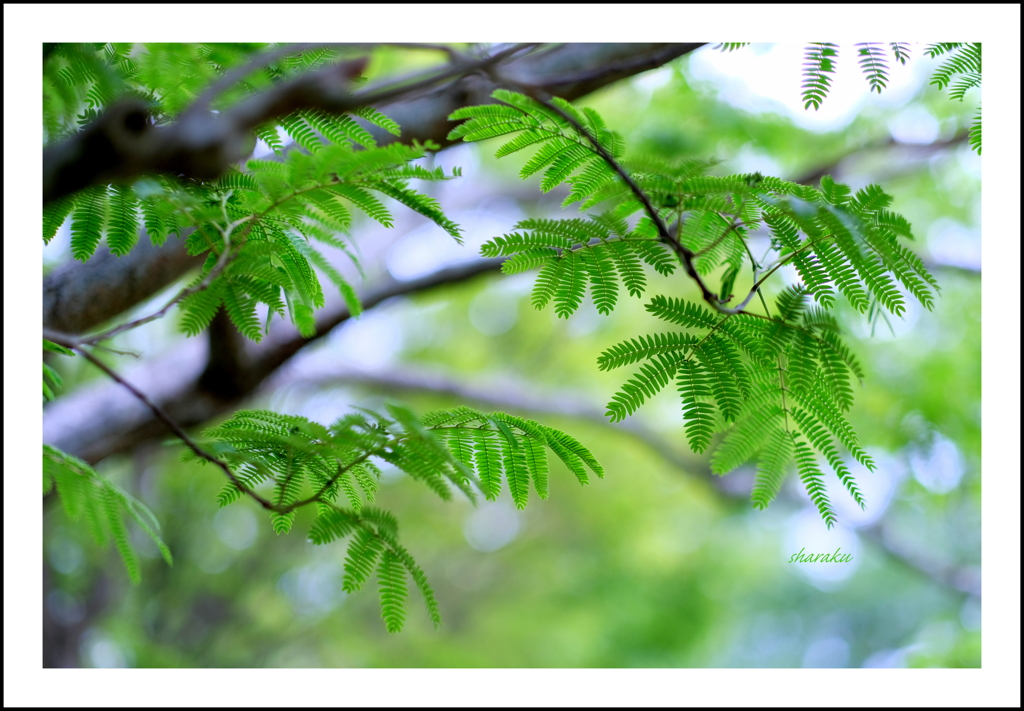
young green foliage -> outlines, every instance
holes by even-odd
[[[487,257],[510,256],[502,265],[503,274],[513,274],[539,267],[550,276],[537,282],[531,301],[539,308],[553,301],[558,316],[567,318],[579,307],[588,284],[596,307],[601,314],[609,314],[616,306],[621,284],[631,296],[640,297],[647,286],[642,263],[660,266],[666,263],[658,258],[667,256],[656,241],[628,229],[624,221],[606,215],[593,215],[588,219],[558,220],[527,219],[516,224],[513,229],[518,231],[496,238],[482,246],[481,253]]]
[[[981,86],[982,74],[982,51],[980,43],[940,43],[931,45],[925,51],[932,59],[950,51],[953,55],[941,65],[934,74],[930,83],[940,90],[949,86],[949,97],[962,102],[966,92],[970,89]],[[969,142],[972,148],[981,154],[981,107],[969,131]]]
[[[737,50],[750,44],[749,42],[734,42],[730,43],[721,43],[715,46],[715,49],[725,52],[731,52]]]
[[[527,506],[531,481],[539,498],[547,499],[548,464],[544,449],[550,450],[585,486],[589,481],[586,469],[603,478],[604,470],[587,448],[567,434],[528,419],[499,412],[487,414],[465,407],[458,408],[435,412],[425,416],[423,421],[435,438],[446,444],[452,456],[477,476],[483,494],[489,501],[498,497],[503,479],[518,509],[523,509]]]
[[[181,237],[189,254],[206,257],[199,274],[172,303],[181,305],[181,329],[196,336],[222,308],[243,336],[259,341],[274,315],[289,316],[303,336],[315,335],[315,311],[325,305],[321,274],[336,286],[353,316],[362,310],[354,289],[321,248],[338,249],[359,266],[347,237],[357,211],[389,228],[394,221],[384,196],[424,215],[461,243],[461,230],[432,198],[411,188],[410,181],[440,181],[459,176],[418,164],[436,144],[378,146],[368,124],[400,137],[399,124],[373,108],[364,107],[342,116],[304,108],[256,128],[254,133],[275,155],[238,164],[216,180],[179,179],[171,175],[147,176],[133,183],[94,187],[46,205],[43,216],[43,239],[47,243],[70,218],[72,255],[82,261],[92,258],[103,238],[116,257],[133,250],[143,226],[154,246]],[[221,507],[251,495],[269,511],[271,526],[278,535],[292,530],[298,508],[315,503],[318,515],[308,535],[318,545],[349,536],[343,589],[354,593],[376,573],[380,587],[382,616],[389,632],[399,632],[404,622],[409,578],[420,592],[434,625],[441,623],[437,601],[424,573],[397,540],[399,526],[391,514],[374,507],[383,462],[399,469],[448,501],[457,489],[474,503],[478,492],[493,500],[505,485],[519,509],[527,504],[530,486],[542,498],[548,497],[549,449],[585,484],[588,469],[601,477],[603,471],[589,451],[568,434],[501,412],[487,414],[463,408],[434,414],[422,421],[402,406],[390,404],[385,415],[365,410],[344,416],[328,427],[306,419],[260,410],[242,410],[206,432],[212,454],[192,442],[184,457],[202,463],[215,462],[231,479],[217,497]],[[191,107],[221,111],[278,83],[342,58],[345,51],[326,46],[289,54],[267,53],[266,62],[252,61],[263,45],[203,45],[50,44],[44,53],[44,132],[49,143],[89,124],[116,100],[127,95],[143,101],[154,124],[166,124]],[[102,480],[81,461],[48,447],[44,449],[44,492],[56,488],[73,519],[84,514],[98,540],[113,538],[134,581],[140,569],[121,518],[126,511],[152,536],[171,561],[140,504]],[[551,187],[593,161],[568,124],[557,121],[556,134],[544,134],[552,154],[539,165]],[[616,279],[608,256],[580,258],[579,279],[590,278],[597,299],[614,305]],[[44,399],[52,399],[61,383],[57,371],[44,363]],[[638,296],[645,276],[635,263],[623,281]],[[212,83],[243,63],[249,68],[230,83]],[[591,182],[607,182],[607,174],[590,166],[584,173]],[[596,114],[579,115],[596,131],[604,130]],[[622,144],[616,135],[603,132],[611,151]],[[74,352],[44,340],[44,348],[69,355]],[[261,304],[267,308],[266,322],[256,316]]]
[[[906,219],[887,210],[893,199],[875,184],[855,192],[825,175],[817,188],[758,174],[707,176],[715,161],[623,160],[621,147],[596,113],[554,98],[550,105],[502,89],[492,95],[503,104],[459,109],[451,119],[468,119],[448,136],[473,140],[518,133],[498,150],[498,157],[541,144],[523,177],[548,167],[541,188],[548,191],[558,179],[573,186],[567,204],[579,202],[583,210],[602,204],[602,211],[580,219],[528,219],[482,246],[485,257],[508,257],[501,269],[510,274],[540,268],[531,302],[539,309],[553,302],[557,316],[568,318],[579,307],[588,284],[597,310],[607,315],[617,304],[620,284],[638,298],[648,289],[645,263],[663,276],[673,275],[678,259],[693,267],[695,280],[721,273],[715,310],[684,300],[655,295],[646,307],[652,315],[684,330],[643,334],[607,349],[597,361],[602,371],[639,363],[640,367],[609,402],[607,415],[613,422],[624,419],[673,381],[679,394],[687,438],[694,452],[704,452],[724,432],[710,462],[720,476],[753,459],[758,465],[752,500],[759,509],[772,502],[792,464],[827,526],[835,524],[835,514],[825,492],[817,457],[824,459],[859,505],[865,505],[840,450],[871,470],[875,465],[859,444],[845,414],[853,406],[852,378],[863,379],[861,368],[841,338],[838,323],[830,313],[840,293],[860,313],[903,315],[906,293],[931,310],[938,285],[918,257],[899,240],[914,238]],[[809,51],[808,103],[821,104],[834,68],[835,45],[817,43]],[[792,264],[802,283],[780,291],[771,310],[760,285],[779,268]],[[886,85],[885,66],[879,46],[863,45],[862,61],[877,91]],[[755,262],[747,237],[756,230],[771,237],[772,263]],[[489,472],[497,457],[488,444],[477,442],[473,452],[485,483],[497,481]],[[747,297],[730,305],[747,263],[754,273]],[[559,168],[557,155],[571,155],[578,174]],[[666,236],[654,219],[679,228]],[[756,294],[764,314],[746,308]],[[626,218],[643,211],[631,228]]]
[[[277,155],[271,160],[253,159],[213,181],[181,181],[169,176],[147,177],[131,185],[97,186],[49,204],[44,210],[43,237],[47,243],[70,216],[72,255],[82,261],[90,259],[104,236],[113,255],[124,256],[136,245],[143,223],[154,244],[161,244],[171,235],[185,236],[188,253],[209,256],[182,303],[181,329],[190,336],[203,331],[221,307],[244,336],[259,341],[274,315],[289,316],[304,337],[315,334],[314,312],[325,304],[318,271],[331,281],[355,316],[362,310],[352,286],[321,250],[323,246],[338,249],[355,261],[347,236],[356,211],[390,228],[393,215],[378,196],[386,196],[429,218],[461,242],[461,229],[444,215],[436,201],[410,187],[410,180],[435,181],[457,177],[413,164],[437,146],[393,144],[380,148],[361,121],[400,135],[396,122],[368,106],[347,115],[332,115],[303,108],[255,131]],[[143,97],[156,124],[170,121],[228,69],[249,60],[258,45],[143,45],[55,45],[44,63],[44,120],[51,141],[90,121],[121,95]],[[340,58],[337,48],[318,48],[272,60],[214,98],[214,107],[221,110],[270,85]],[[279,131],[299,148],[285,153]],[[256,317],[259,304],[267,306],[266,321]]]
[[[170,551],[160,537],[160,525],[153,513],[143,504],[99,475],[86,463],[53,447],[43,444],[43,495],[55,493],[60,499],[66,514],[73,521],[84,521],[97,544],[103,546],[112,540],[122,559],[129,577],[134,584],[141,582],[141,567],[138,557],[131,544],[125,517],[131,518],[154,542],[168,565],[173,563]]]
[[[261,410],[243,410],[204,433],[222,461],[230,466],[239,483],[227,483],[218,500],[224,507],[264,484],[270,485],[271,521],[276,534],[289,532],[299,507],[316,503],[319,515],[308,535],[311,541],[320,545],[351,535],[345,562],[344,590],[351,593],[364,587],[376,565],[382,586],[382,613],[389,631],[398,631],[404,622],[404,574],[408,573],[422,594],[434,624],[441,623],[437,606],[425,577],[406,550],[397,543],[397,523],[391,515],[371,506],[381,472],[375,462],[387,462],[425,485],[443,499],[450,500],[454,488],[475,502],[477,490],[491,501],[500,494],[503,480],[518,508],[527,506],[531,483],[539,498],[547,498],[548,461],[544,450],[551,450],[584,485],[588,481],[586,468],[601,477],[604,471],[589,450],[568,434],[527,419],[500,412],[485,413],[463,407],[429,413],[421,419],[399,404],[388,404],[386,415],[367,410],[345,414],[328,427],[307,419]],[[187,449],[182,457],[201,463],[207,462]]]
[[[832,43],[822,42],[813,42],[808,45],[805,51],[803,70],[804,77],[802,98],[805,103],[805,109],[812,107],[819,109],[831,86],[831,77],[835,72],[835,64],[838,53],[838,46]]]
[[[256,315],[256,303],[268,305],[268,315],[288,312],[302,335],[311,336],[315,331],[314,311],[324,306],[324,292],[316,273],[317,269],[331,280],[354,315],[361,311],[354,289],[314,244],[318,243],[341,250],[354,260],[348,244],[340,236],[349,230],[353,212],[360,211],[388,228],[394,223],[390,212],[373,193],[385,195],[430,218],[459,241],[461,233],[457,225],[446,218],[434,200],[409,188],[407,179],[446,180],[455,177],[440,170],[429,171],[409,164],[424,155],[429,146],[393,144],[387,147],[356,150],[349,144],[321,145],[314,154],[292,151],[280,162],[250,159],[244,171],[231,171],[220,179],[216,187],[226,195],[223,223],[240,224],[232,234],[202,224],[186,242],[192,253],[231,251],[231,260],[209,287],[194,294],[183,303],[182,329],[191,336],[204,329],[222,305],[243,334],[258,342],[263,333]],[[194,284],[203,283],[218,262],[211,256]]]
[[[885,52],[880,43],[857,43],[858,61],[862,71],[869,83],[871,90],[880,93],[886,87],[888,80],[888,66]]]
[[[44,361],[43,366],[43,400],[46,402],[56,399],[56,391],[63,387],[63,382],[58,372]],[[70,356],[75,356],[74,352],[64,347],[43,339],[43,350]]]

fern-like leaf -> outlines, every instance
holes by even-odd
[[[981,57],[981,43],[972,43],[956,47],[953,55],[936,70],[932,77],[930,83],[941,90],[950,84],[954,76],[961,74],[971,75],[976,74],[980,75],[982,70]]]
[[[309,533],[309,540],[316,544],[325,544],[344,537],[356,529],[358,524],[354,516],[344,511],[334,509],[323,513],[316,519]],[[364,508],[362,515],[366,513]]]
[[[836,520],[835,514],[827,495],[822,473],[818,467],[812,450],[804,442],[799,441],[795,442],[795,459],[799,476],[804,485],[807,492],[829,529],[835,524]]]
[[[378,568],[378,578],[380,590],[381,611],[388,633],[396,633],[402,630],[405,619],[405,605],[408,594],[403,566],[397,556],[389,550],[384,550]]]
[[[382,552],[384,548],[382,541],[369,530],[364,528],[358,530],[349,545],[344,567],[345,573],[343,584],[344,592],[351,593],[358,591],[363,585],[373,571],[378,557]]]
[[[71,248],[73,257],[80,261],[86,261],[94,254],[103,232],[106,221],[108,198],[107,189],[104,185],[83,191],[76,196],[71,225]]]
[[[679,360],[669,355],[659,355],[641,367],[631,380],[627,381],[608,404],[606,415],[615,423],[632,414],[647,400],[651,398],[666,386],[674,378]]]
[[[495,420],[495,424],[501,434],[500,444],[502,455],[502,461],[506,482],[514,503],[518,509],[524,509],[527,505],[529,493],[529,473],[524,448],[518,439],[506,423],[500,420]]]
[[[478,431],[475,439],[474,460],[484,495],[488,500],[495,500],[501,492],[501,448],[497,438],[492,431]]]
[[[170,551],[159,535],[159,522],[147,507],[103,478],[85,462],[48,445],[43,445],[43,464],[44,494],[55,489],[69,518],[76,522],[84,519],[98,545],[103,545],[112,539],[122,559],[130,579],[137,585],[141,580],[141,564],[131,544],[125,518],[133,519],[155,543],[169,566],[173,563]]]
[[[890,48],[893,53],[894,57],[901,65],[905,65],[909,55],[910,48],[908,43],[896,42],[889,42]]]
[[[628,340],[614,346],[603,353],[598,359],[599,370],[608,370],[620,367],[668,353],[677,353],[693,347],[698,341],[696,337],[688,334],[676,333],[659,333]]]
[[[714,430],[714,408],[708,401],[712,394],[708,375],[702,364],[691,359],[678,362],[678,388],[683,404],[683,413],[687,437],[692,450],[697,453],[701,453],[707,448]]]
[[[771,435],[759,460],[752,497],[755,508],[765,509],[778,493],[785,474],[785,468],[790,458],[793,446],[792,435],[784,429],[777,429]]]
[[[838,52],[837,44],[817,42],[811,44],[806,48],[803,69],[804,79],[802,97],[805,104],[805,109],[813,106],[817,110],[826,97],[831,85],[831,77],[835,72],[835,63]]]
[[[880,93],[886,87],[888,80],[888,67],[885,52],[882,48],[880,43],[856,43],[858,54],[858,62],[870,86],[871,90]]]
[[[360,117],[372,124],[375,125],[396,136],[401,136],[401,128],[394,120],[372,107],[361,107],[355,111],[355,115]]]
[[[48,244],[55,235],[57,231],[64,223],[74,207],[74,199],[70,197],[67,197],[52,201],[44,206],[43,215],[43,237],[44,243]]]

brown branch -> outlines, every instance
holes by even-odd
[[[43,325],[50,329],[67,333],[84,333],[108,321],[129,308],[151,297],[178,279],[185,273],[202,265],[204,257],[190,255],[186,252],[183,239],[170,239],[160,247],[152,245],[144,229],[139,242],[125,257],[115,257],[105,246],[87,263],[72,261],[55,269],[43,278]]]
[[[927,144],[903,144],[892,138],[882,141],[868,144],[857,147],[828,162],[791,180],[797,183],[811,185],[818,183],[822,177],[839,172],[842,164],[851,157],[869,152],[891,150],[897,148],[912,154],[918,153],[924,156],[961,145],[968,140],[968,132],[964,131],[947,140],[939,141]]]
[[[683,54],[687,54],[703,47],[707,43],[683,43],[676,45],[666,45],[664,50],[647,55],[627,56],[620,60],[612,62],[596,70],[586,70],[549,82],[545,88],[549,91],[565,98],[578,96],[583,87],[592,86],[597,89],[607,83],[611,77],[615,77],[612,81],[659,67],[669,60]]]
[[[351,81],[364,71],[367,59],[359,59],[336,64],[293,78],[217,114],[204,110],[186,110],[175,123],[165,126],[153,126],[144,103],[130,98],[116,102],[99,118],[80,132],[43,150],[43,191],[45,204],[90,186],[131,179],[149,173],[167,173],[203,180],[216,179],[232,164],[248,156],[252,147],[252,131],[261,124],[303,108],[315,108],[331,113],[342,113],[388,101],[429,88],[450,79],[483,69],[518,53],[533,45],[516,45],[478,61],[456,64],[442,70],[433,70],[371,90],[355,93],[350,92]]]
[[[337,474],[320,488],[313,496],[288,504],[274,504],[243,484],[232,471],[228,465],[202,448],[161,408],[137,388],[127,381],[80,344],[63,338],[61,334],[44,332],[44,336],[52,342],[74,350],[116,382],[126,389],[191,450],[199,457],[219,467],[239,491],[256,501],[265,509],[279,513],[286,514],[306,505],[322,500],[322,496],[339,477],[353,466],[380,452],[376,450],[368,451],[343,467],[339,465]],[[390,446],[401,438],[395,438],[389,442]]]

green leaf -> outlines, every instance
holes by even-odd
[[[43,339],[43,350],[57,353],[70,356],[76,355],[74,351],[45,339]]]
[[[64,223],[74,207],[74,199],[71,197],[67,197],[52,201],[44,206],[43,215],[43,237],[44,243],[48,244],[55,235],[57,231]]]
[[[766,445],[759,459],[752,497],[755,508],[765,509],[773,498],[777,495],[786,472],[786,466],[792,454],[793,448],[793,442],[792,435],[784,429],[776,429],[770,436]]]
[[[831,86],[831,77],[835,72],[835,60],[838,54],[838,46],[832,43],[816,42],[810,44],[805,51],[805,59],[803,73],[804,77],[802,97],[806,109],[813,106],[817,110],[821,106]]]
[[[495,500],[501,492],[501,447],[496,436],[492,431],[480,430],[475,438],[474,459],[476,470],[480,480],[483,494],[489,500]]]
[[[103,478],[85,462],[48,445],[43,445],[43,462],[44,494],[55,490],[63,505],[65,512],[72,521],[84,521],[98,545],[104,545],[112,539],[122,559],[130,579],[135,585],[141,581],[141,564],[132,546],[124,518],[128,515],[153,539],[168,565],[172,564],[171,553],[159,535],[159,522],[147,507]]]
[[[378,568],[378,579],[380,590],[381,613],[389,633],[397,633],[403,628],[405,617],[405,604],[408,594],[404,571],[400,561],[395,554],[388,550],[384,550]]]
[[[580,307],[586,289],[587,269],[578,252],[566,252],[562,254],[557,274],[558,282],[554,295],[555,312],[558,317],[566,319]]]
[[[344,566],[345,574],[343,581],[343,590],[349,594],[360,590],[373,571],[378,557],[384,550],[383,542],[368,529],[359,529],[350,543]]]
[[[858,50],[858,62],[869,83],[871,90],[880,93],[886,87],[888,80],[888,67],[885,52],[882,48],[881,43],[859,43],[855,45]]]
[[[86,261],[94,254],[103,232],[106,222],[107,207],[108,199],[106,186],[100,186],[83,191],[76,196],[74,209],[72,213],[71,234],[71,247],[74,258],[80,261]]]
[[[696,453],[701,453],[707,448],[714,430],[714,407],[707,401],[712,395],[708,373],[701,364],[692,360],[681,360],[677,366],[678,389],[682,399],[686,433],[691,449]]]
[[[659,355],[641,367],[631,380],[627,381],[608,404],[606,415],[615,423],[632,414],[647,400],[651,398],[667,385],[675,375],[679,359],[671,355]]]

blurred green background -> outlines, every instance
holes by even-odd
[[[518,513],[507,496],[475,508],[465,501],[443,503],[403,474],[387,472],[378,503],[398,516],[402,540],[426,572],[441,604],[444,626],[434,632],[414,591],[405,631],[390,636],[383,627],[373,585],[350,597],[341,591],[343,545],[314,546],[303,539],[313,511],[301,512],[294,534],[276,537],[264,512],[247,500],[219,511],[215,499],[224,482],[215,470],[178,463],[176,449],[154,445],[101,463],[98,470],[146,502],[159,517],[176,564],[168,569],[144,534],[136,538],[144,560],[143,584],[131,587],[114,550],[98,550],[57,504],[45,506],[44,579],[49,649],[59,665],[167,667],[980,667],[980,159],[963,138],[980,99],[975,90],[960,104],[926,83],[935,63],[916,55],[885,94],[870,94],[862,78],[839,82],[817,117],[799,109],[800,47],[752,46],[727,55],[706,47],[664,67],[612,85],[578,102],[596,108],[625,138],[630,153],[721,159],[716,174],[754,170],[798,180],[825,172],[854,187],[880,182],[915,228],[915,248],[933,270],[943,290],[932,313],[911,302],[905,319],[869,324],[859,315],[843,313],[852,346],[867,371],[850,419],[880,467],[875,473],[854,467],[869,506],[863,513],[830,484],[841,525],[828,532],[802,490],[792,479],[766,512],[750,507],[751,469],[714,479],[704,459],[687,451],[677,396],[664,392],[622,426],[601,424],[602,407],[630,373],[598,373],[595,358],[613,343],[659,328],[638,299],[623,297],[612,316],[599,316],[588,301],[568,322],[529,305],[532,274],[507,277],[495,274],[383,303],[301,354],[303,375],[266,388],[251,404],[329,422],[352,406],[378,407],[386,398],[401,399],[419,412],[463,403],[524,414],[571,433],[594,451],[608,474],[583,489],[560,464],[553,466],[550,498]],[[386,263],[396,277],[436,268],[444,255],[468,260],[477,246],[527,215],[559,215],[560,192],[545,197],[516,174],[524,158],[493,159],[494,143],[447,148],[432,160],[464,169],[464,178],[438,187],[435,195],[467,232],[467,247],[457,248],[437,228],[418,222],[390,248]],[[369,71],[376,77],[421,66],[424,54],[381,49]],[[833,552],[853,553],[851,564],[788,564],[795,552]],[[690,283],[650,273],[650,292],[695,298]],[[144,335],[153,351],[177,338],[169,321]],[[68,391],[95,373],[62,362]],[[46,253],[51,264],[65,258],[58,239]]]

